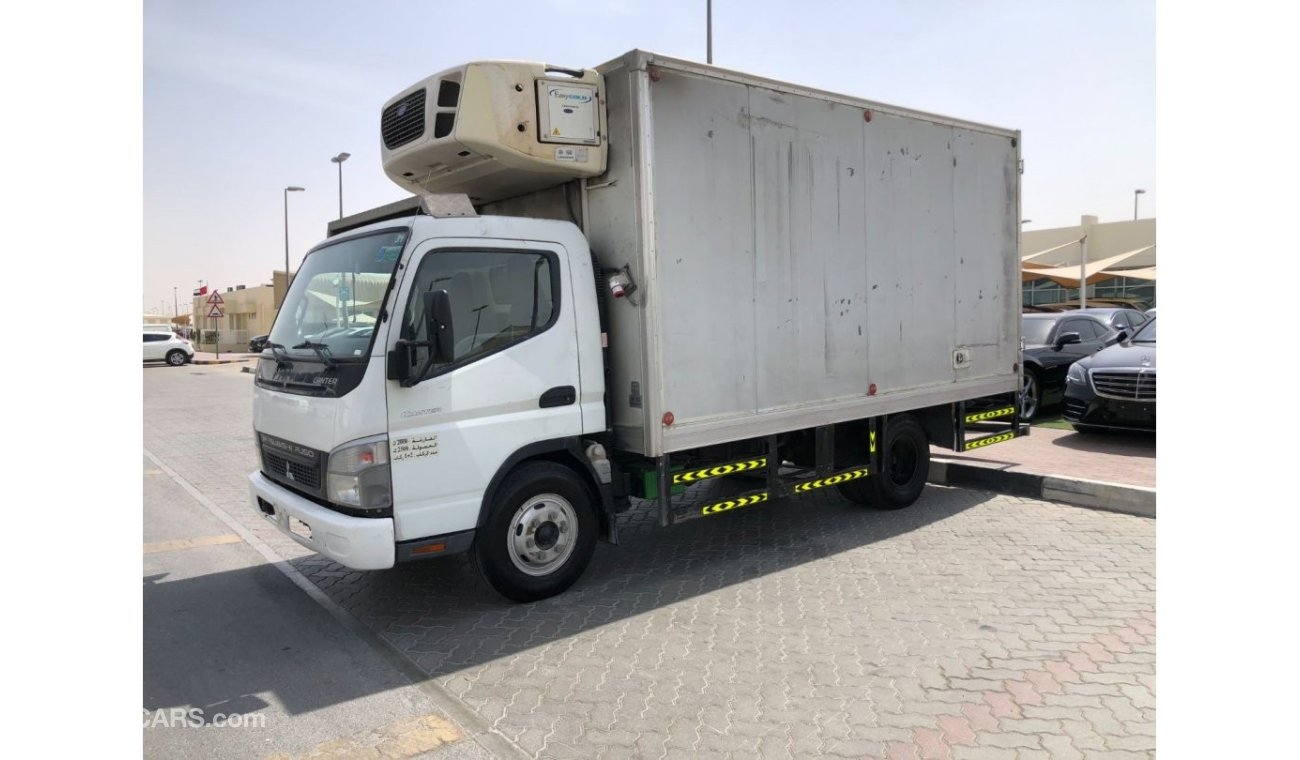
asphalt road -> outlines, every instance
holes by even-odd
[[[531,606],[512,605],[495,596],[460,557],[374,573],[353,572],[307,552],[263,522],[247,504],[245,475],[256,466],[251,427],[251,377],[237,365],[145,369],[146,544],[232,534],[240,539],[146,555],[146,709],[236,704],[269,713],[261,741],[229,740],[227,756],[297,755],[336,746],[374,748],[402,722],[428,715],[447,741],[422,752],[567,757],[766,757],[1137,758],[1155,755],[1155,521],[976,491],[931,487],[915,506],[899,512],[865,512],[829,493],[659,529],[645,507],[628,515],[619,546],[601,546],[587,574],[567,594]],[[146,729],[146,755],[196,753],[206,729]],[[186,642],[185,634],[205,625],[220,632]],[[275,654],[275,647],[307,648],[301,658]],[[251,650],[233,642],[274,642]],[[282,558],[287,576],[266,560]],[[150,566],[164,558],[181,566]]]

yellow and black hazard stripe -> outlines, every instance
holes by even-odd
[[[869,474],[868,468],[864,467],[855,470],[838,473],[825,478],[802,482],[794,487],[794,493],[804,493],[812,490],[843,483],[865,477]]]
[[[727,511],[760,503],[767,501],[769,496],[767,492],[758,493],[739,497],[725,501],[705,506],[701,510],[701,515],[707,515],[716,514]]]
[[[677,473],[673,475],[673,485],[688,484],[711,478],[724,476],[742,472],[760,469],[767,466],[767,457],[760,457],[755,459],[724,464],[694,471]]]
[[[971,423],[989,420],[1013,415],[1015,411],[1014,407],[1007,407],[1005,408],[965,415],[965,423]]]
[[[975,449],[981,448],[1016,438],[1015,432],[1011,431],[972,440],[965,442],[963,449],[967,451]]]

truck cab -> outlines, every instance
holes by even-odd
[[[524,576],[573,547],[566,544],[585,517],[593,539],[598,526],[594,507],[602,487],[582,452],[605,430],[604,381],[591,256],[580,230],[568,222],[502,217],[442,218],[420,215],[359,228],[312,249],[293,281],[255,373],[254,422],[262,468],[249,477],[257,507],[303,545],[355,569],[383,569],[398,561],[467,549],[483,519],[484,494],[499,487],[513,460],[544,454],[569,469],[590,504],[549,502],[524,529],[541,535],[522,538],[515,562]]]

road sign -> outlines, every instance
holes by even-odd
[[[224,304],[224,300],[221,295],[219,291],[214,291],[207,300],[206,302],[211,305],[219,305]]]
[[[221,306],[214,304],[208,312],[207,315],[210,318],[222,318],[224,315]]]

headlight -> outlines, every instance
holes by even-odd
[[[1066,377],[1067,384],[1076,383],[1082,385],[1086,385],[1086,368],[1075,362],[1069,368]]]
[[[330,502],[359,509],[375,510],[390,508],[392,504],[388,441],[386,436],[379,436],[342,446],[329,454],[326,496]]]

